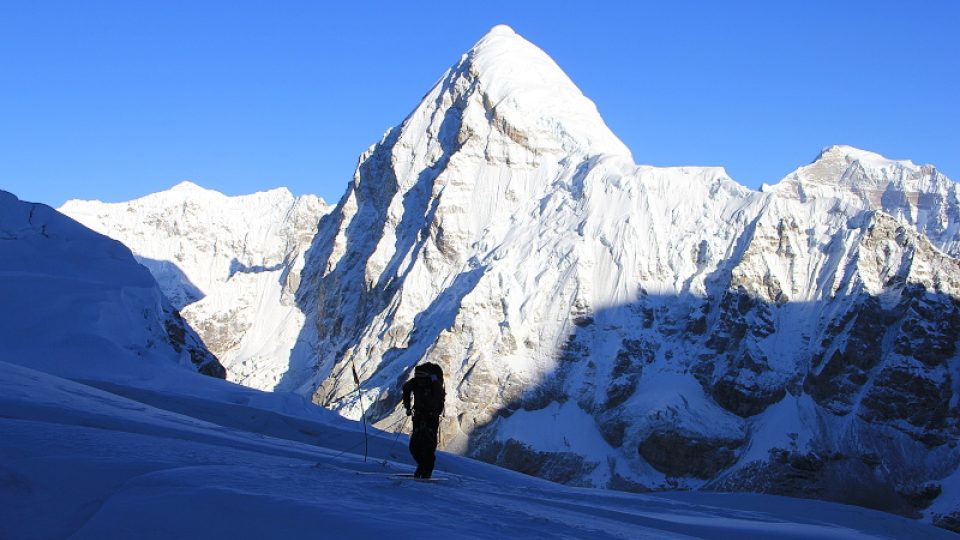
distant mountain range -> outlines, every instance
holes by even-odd
[[[329,211],[328,205],[316,196],[295,197],[285,188],[246,196],[229,197],[185,181],[170,190],[123,203],[109,204],[96,201],[67,201],[60,211],[93,229],[119,240],[132,248],[137,259],[154,275],[161,289],[202,337],[205,344],[226,366],[229,379],[255,388],[273,390],[286,370],[305,317],[296,306],[294,295],[299,286],[304,251],[312,240],[320,216]]]

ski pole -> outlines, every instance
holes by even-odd
[[[361,414],[364,436],[364,463],[367,463],[368,449],[368,438],[362,396],[360,389],[360,383],[358,375],[353,362],[351,362],[352,375],[355,381],[358,398],[361,410]]]

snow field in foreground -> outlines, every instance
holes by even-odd
[[[424,483],[389,476],[411,470],[405,439],[373,430],[367,463],[363,459],[360,427],[290,395],[261,393],[229,383],[173,371],[155,381],[78,383],[0,361],[0,525],[0,538],[352,538],[385,535],[396,538],[519,538],[951,538],[950,533],[892,515],[830,503],[748,494],[674,493],[646,495],[564,487],[449,454],[438,455],[438,474],[449,481]]]

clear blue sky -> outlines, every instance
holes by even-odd
[[[495,24],[505,23],[550,54],[598,107],[611,129],[631,148],[637,163],[657,165],[721,165],[740,183],[753,188],[775,182],[831,144],[850,144],[895,158],[935,164],[952,179],[960,181],[960,2],[831,1],[765,2],[707,1],[641,2],[489,1],[478,2],[162,1],[74,1],[6,0],[0,4],[0,187],[26,199],[58,206],[71,197],[120,201],[165,189],[184,179],[233,195],[287,185],[295,194],[315,193],[335,203],[352,175],[358,155],[392,126],[400,123],[447,67]]]

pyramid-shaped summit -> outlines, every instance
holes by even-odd
[[[426,132],[436,136],[447,149],[460,148],[492,157],[536,163],[539,156],[547,154],[612,155],[630,156],[629,150],[607,127],[594,105],[547,54],[505,25],[497,25],[485,35],[446,72],[404,124],[403,131]],[[520,155],[533,152],[536,156]]]

